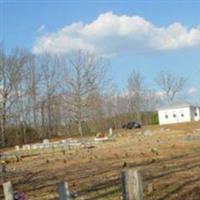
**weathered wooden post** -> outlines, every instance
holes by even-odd
[[[123,200],[143,200],[143,185],[142,178],[138,170],[134,169],[128,169],[122,172],[122,186]]]
[[[3,183],[3,188],[4,192],[5,200],[14,200],[13,193],[12,185],[10,181],[8,182]]]
[[[62,182],[60,183],[59,184],[59,189],[58,187],[59,195],[59,200],[72,200],[71,193],[70,195],[69,187],[67,182]]]

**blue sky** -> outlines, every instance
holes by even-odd
[[[110,0],[66,1],[40,0],[30,1],[20,0],[12,1],[0,0],[0,41],[2,41],[8,50],[16,46],[23,47],[33,50],[36,46],[38,51],[42,51],[45,43],[49,39],[53,41],[54,46],[64,48],[70,51],[71,47],[60,45],[54,36],[62,35],[60,40],[65,39],[65,34],[71,37],[69,42],[73,45],[74,38],[80,41],[84,42],[83,46],[97,48],[99,52],[106,52],[113,55],[109,57],[111,64],[111,71],[114,82],[120,90],[125,90],[127,83],[127,78],[132,70],[136,70],[141,72],[146,79],[146,84],[152,87],[156,87],[153,80],[159,71],[164,70],[181,75],[186,77],[188,81],[186,88],[186,92],[193,89],[193,92],[187,97],[194,102],[200,102],[200,47],[197,33],[192,44],[188,44],[189,32],[194,29],[198,32],[200,25],[200,1],[189,1],[183,0],[175,1],[169,0],[163,1],[159,0],[151,1]],[[98,20],[102,23],[111,18],[123,27],[122,21],[130,21],[133,25],[131,30],[125,30],[125,36],[122,37],[115,33],[119,29],[113,25],[113,30],[109,30],[105,29],[107,35],[102,38],[102,35],[98,36],[94,35],[91,31],[98,27],[97,20],[100,15],[104,15]],[[169,42],[163,44],[163,38],[167,37],[166,34],[172,34],[170,41],[174,37],[172,31],[168,29],[174,22],[188,28],[187,41],[181,41],[176,45],[179,47],[167,46]],[[82,22],[81,27],[77,26],[74,31],[61,31],[65,27],[69,28],[70,24]],[[144,37],[138,36],[135,31],[134,23],[138,21],[139,25],[136,31],[142,29]],[[89,35],[77,36],[80,31],[87,32],[86,24],[90,24]],[[143,28],[143,23],[148,22],[146,26],[149,32],[147,34]],[[104,31],[104,25],[100,26],[99,32]],[[175,32],[180,29],[176,23]],[[163,28],[163,34],[159,33],[161,28]],[[122,16],[126,16],[125,20],[121,20]],[[153,33],[150,31],[156,27]],[[153,34],[159,34],[154,38]],[[95,22],[95,26],[90,25]],[[152,35],[148,39],[148,34]],[[132,33],[136,34],[133,38]],[[146,53],[145,48],[149,50]],[[123,49],[118,51],[117,48]],[[132,19],[133,15],[136,18]],[[91,33],[93,35],[90,39]]]

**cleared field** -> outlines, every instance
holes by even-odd
[[[121,130],[115,131],[115,140],[97,145],[93,148],[77,149],[64,152],[60,152],[47,154],[38,154],[34,156],[26,157],[19,161],[6,164],[7,172],[4,177],[4,181],[1,175],[1,182],[11,180],[15,190],[22,191],[29,200],[50,200],[57,199],[57,186],[59,182],[63,180],[68,182],[71,190],[77,195],[77,199],[88,199],[86,200],[98,199],[119,200],[121,195],[120,182],[120,175],[124,167],[139,167],[142,173],[145,187],[145,200],[163,200],[167,199],[174,200],[200,200],[200,140],[187,140],[185,136],[191,134],[195,134],[200,127],[200,123],[183,124],[167,126],[152,126],[144,127],[140,130],[123,131]],[[0,194],[1,199],[3,199],[2,189],[1,187]],[[150,134],[144,135],[145,132]]]

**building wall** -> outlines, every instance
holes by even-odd
[[[195,107],[194,110],[194,119],[195,121],[199,121],[200,119],[200,107]]]
[[[159,124],[163,125],[166,124],[171,124],[185,122],[189,122],[193,119],[192,118],[194,119],[194,115],[192,110],[191,112],[191,107],[185,107],[183,108],[179,108],[169,109],[159,110],[158,112],[159,120]]]

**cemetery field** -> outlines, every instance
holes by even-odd
[[[31,154],[27,152],[27,155],[17,160],[6,161],[6,171],[0,175],[0,183],[11,181],[15,191],[23,192],[28,199],[33,200],[51,200],[58,199],[57,188],[59,182],[64,181],[68,182],[70,190],[77,199],[93,200],[97,199],[114,200],[119,200],[121,195],[120,178],[122,170],[129,168],[139,168],[143,178],[145,200],[200,200],[200,123],[183,124],[167,126],[149,126],[136,130],[113,130],[114,136],[112,140],[100,143],[83,148],[76,147],[64,151],[56,150],[51,151],[45,150],[36,151]],[[4,199],[2,187],[0,189],[0,199]]]

